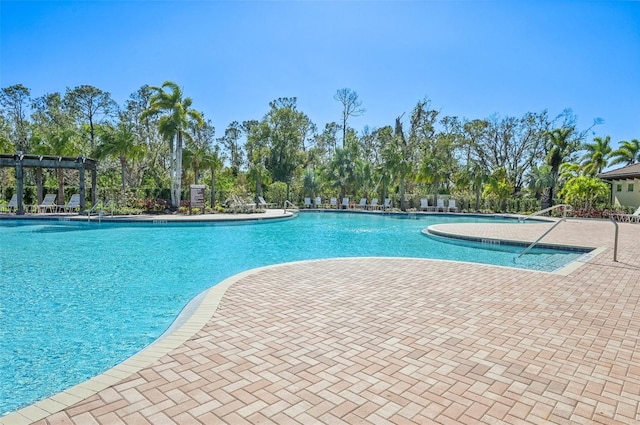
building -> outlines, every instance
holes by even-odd
[[[620,168],[599,174],[598,177],[608,183],[611,187],[611,201],[612,205],[627,206],[635,208],[640,207],[640,163],[636,163]]]

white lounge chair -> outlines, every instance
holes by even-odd
[[[275,204],[273,203],[267,203],[263,197],[259,195],[258,200],[258,206],[266,209],[275,207]]]
[[[307,197],[305,197],[304,200],[304,207],[307,208],[311,208],[311,198]]]
[[[449,212],[452,212],[457,213],[458,209],[456,205],[456,203],[455,199],[449,199],[447,208]]]
[[[234,208],[255,208],[256,204],[255,202],[250,200],[246,201],[243,201],[239,196],[235,195],[231,195],[231,201],[232,199],[231,206]]]
[[[37,206],[37,211],[38,213],[49,212],[54,212],[55,209],[57,209],[57,205],[55,203],[56,198],[57,194],[46,194],[45,197],[42,202],[38,205]]]
[[[341,208],[346,209],[349,207],[349,199],[350,198],[347,197],[343,198],[341,204]]]
[[[337,208],[337,198],[333,197],[331,197],[329,207],[332,208]]]
[[[446,208],[444,204],[444,200],[442,199],[438,199],[437,202],[436,211],[440,211],[445,212],[445,208]]]
[[[8,204],[7,205],[7,211],[10,212],[14,209],[17,210],[18,206],[17,198],[17,194],[13,194]]]
[[[322,203],[321,196],[320,198],[319,196],[315,198],[315,208],[319,208],[323,205]]]
[[[368,205],[368,208],[372,210],[376,210],[379,209],[380,206],[378,204],[378,198],[373,198],[370,205]]]
[[[434,208],[429,205],[428,198],[421,198],[420,209],[420,210],[425,211],[434,211]]]
[[[632,214],[614,214],[613,217],[616,221],[622,222],[639,223],[640,223],[640,207]]]
[[[389,208],[389,209],[392,208],[391,199],[389,198],[385,198],[384,203],[382,208],[385,210]]]
[[[361,198],[359,203],[356,206],[357,208],[362,209],[366,209],[367,203],[366,205],[367,199],[365,198]]]
[[[80,206],[80,195],[78,194],[73,194],[70,199],[68,203],[65,205],[61,205],[58,207],[59,211],[68,212],[70,212],[79,208]]]

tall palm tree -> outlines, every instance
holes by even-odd
[[[610,165],[614,165],[622,163],[626,165],[631,165],[640,162],[640,141],[637,139],[633,139],[630,141],[621,141],[617,150],[611,152],[610,158],[611,160]]]
[[[392,179],[399,184],[400,208],[403,212],[407,210],[405,196],[407,180],[412,176],[414,170],[415,146],[411,143],[412,139],[405,136],[401,119],[403,117],[396,117],[394,132],[390,142],[385,147],[382,153],[383,160]]]
[[[587,176],[594,176],[602,172],[602,171],[608,164],[608,158],[612,151],[610,144],[610,136],[606,136],[605,138],[597,137],[593,138],[593,143],[589,143],[585,144],[584,148],[587,152],[582,158],[582,164],[584,171]]]
[[[547,193],[547,199],[543,199],[542,208],[544,209],[553,206],[555,191],[558,179],[560,167],[563,163],[567,161],[577,148],[577,142],[571,138],[574,131],[574,126],[567,126],[551,130],[546,133],[547,151],[546,162],[551,168],[551,185]]]
[[[151,115],[163,114],[158,121],[158,130],[169,143],[171,155],[170,161],[171,199],[172,206],[177,209],[180,205],[182,170],[182,160],[184,140],[191,138],[188,132],[190,119],[202,126],[203,122],[202,114],[191,108],[193,102],[190,97],[183,98],[183,91],[175,82],[167,81],[160,87],[150,87],[153,92],[150,98],[150,107],[141,115],[142,120]]]

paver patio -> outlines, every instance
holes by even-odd
[[[535,423],[640,423],[640,224],[620,224],[618,262],[612,262],[613,226],[610,222],[569,222],[561,224],[545,241],[606,248],[565,275],[436,260],[385,258],[337,259],[284,264],[245,273],[232,280],[218,304],[202,303],[206,317],[184,342],[151,362],[92,395],[42,419],[37,424],[282,424]],[[439,231],[453,234],[513,240],[533,240],[550,226],[546,224],[509,224],[437,225]],[[4,423],[28,422],[27,416],[11,415]]]

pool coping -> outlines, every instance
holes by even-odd
[[[106,216],[99,217],[95,216],[90,217],[73,213],[28,214],[20,215],[10,213],[0,214],[0,220],[40,220],[60,222],[108,223],[134,223],[157,224],[184,223],[193,223],[197,224],[208,223],[214,223],[247,222],[251,223],[259,221],[292,218],[297,215],[297,210],[271,209],[267,209],[262,212],[231,214],[227,213],[190,215],[174,214],[152,214],[130,215]]]

